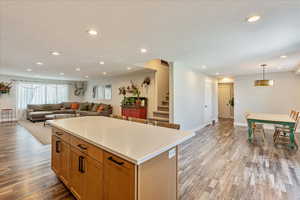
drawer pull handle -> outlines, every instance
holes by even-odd
[[[114,160],[112,156],[107,159],[117,164],[122,166],[123,164],[124,166],[124,162],[121,162]]]
[[[81,149],[83,150],[87,150],[87,147],[81,144],[76,145]]]
[[[83,158],[83,156],[79,156],[79,164],[78,162],[79,169],[78,167],[79,172],[84,173],[85,173],[84,156]]]
[[[60,149],[60,145],[61,141],[57,140],[55,144],[56,152],[56,153],[60,153],[61,152]]]
[[[63,134],[64,133],[56,132],[55,132],[57,135],[62,136]]]

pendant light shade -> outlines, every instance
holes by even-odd
[[[265,73],[266,67],[267,65],[265,64],[263,64],[261,65],[263,74],[262,75],[262,79],[260,80],[255,80],[254,85],[259,87],[260,86],[273,86],[274,84],[274,80],[269,80],[265,79]]]

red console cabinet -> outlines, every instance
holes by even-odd
[[[122,116],[138,118],[145,119],[147,119],[147,108],[145,107],[128,107],[122,106]]]

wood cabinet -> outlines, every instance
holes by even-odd
[[[138,118],[145,119],[147,119],[147,107],[122,107],[122,116]]]
[[[86,177],[85,171],[86,173],[85,169],[86,155],[78,150],[72,147],[71,146],[71,151],[70,160],[71,164],[70,171],[70,189],[71,191],[78,200],[79,200],[83,199],[85,183],[86,180],[85,175]]]
[[[128,161],[91,144],[79,138],[57,129],[53,129],[52,140],[52,158],[51,167],[58,177],[74,195],[77,200],[151,200],[156,199],[173,200],[177,198],[177,149],[176,155],[171,158],[169,152],[167,151],[148,161],[140,165],[136,165]]]
[[[52,168],[55,173],[58,174],[59,178],[63,181],[65,185],[68,185],[69,183],[69,170],[70,164],[69,159],[70,151],[69,144],[65,143],[62,139],[57,137],[58,136],[53,135],[52,138]]]
[[[105,153],[104,160],[104,200],[131,200],[135,199],[134,195],[135,189],[134,191],[135,180],[134,178],[135,174],[134,165],[109,153]]]

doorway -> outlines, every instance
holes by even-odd
[[[232,119],[234,118],[234,84],[232,83],[219,83],[218,86],[218,108],[219,118]]]

